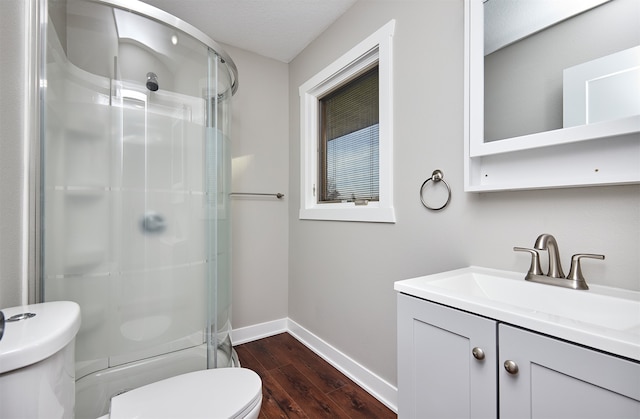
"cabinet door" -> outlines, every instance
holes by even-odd
[[[499,374],[500,400],[500,418],[577,418],[581,419],[594,418],[640,418],[640,364],[563,341],[506,325],[500,324],[498,331],[499,336],[500,370]],[[518,373],[509,374],[503,366],[506,360],[514,361],[518,367]]]
[[[497,418],[496,347],[496,323],[491,320],[403,294],[398,294],[398,406],[400,418],[456,418]],[[477,347],[484,351],[484,359],[474,359],[473,349]]]

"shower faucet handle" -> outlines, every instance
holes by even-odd
[[[156,234],[164,232],[167,228],[166,221],[163,215],[160,214],[153,211],[150,211],[144,214],[140,222],[141,229],[143,233],[151,233]]]

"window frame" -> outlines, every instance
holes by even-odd
[[[299,87],[300,102],[301,156],[301,197],[299,219],[396,223],[393,204],[393,115],[392,86],[392,42],[395,26],[395,20],[391,20],[375,32]],[[365,206],[352,202],[318,203],[319,167],[318,157],[319,143],[319,98],[373,67],[377,63],[379,72],[379,201],[370,201]]]

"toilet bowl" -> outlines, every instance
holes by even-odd
[[[187,373],[146,385],[111,398],[110,413],[99,419],[115,419],[210,418],[237,418],[254,419],[258,417],[262,400],[262,391],[261,380],[255,372],[242,368],[220,368]]]
[[[5,324],[0,344],[0,418],[6,419],[21,418],[72,418],[75,401],[74,347],[76,334],[80,325],[80,307],[74,302],[50,302],[39,304],[3,309],[4,318],[12,320]],[[99,419],[146,418],[182,418],[189,419],[212,418],[237,418],[254,419],[258,417],[262,400],[262,385],[260,377],[253,371],[242,368],[220,368],[187,373],[146,385],[111,398],[110,413]]]

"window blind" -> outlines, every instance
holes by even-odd
[[[379,120],[378,67],[376,66],[334,91],[320,99],[320,148],[319,152],[320,168],[319,202],[327,202],[365,200],[379,200]]]

